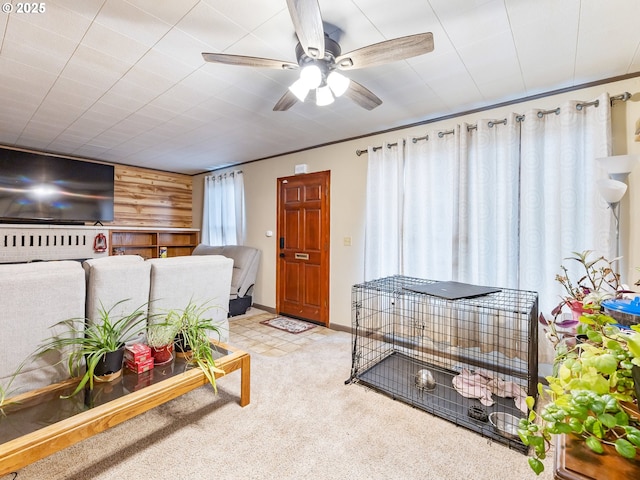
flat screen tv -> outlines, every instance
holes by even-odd
[[[87,222],[112,221],[114,216],[114,167],[110,165],[69,159],[57,156],[0,148],[0,221],[5,223],[20,222],[75,224]]]

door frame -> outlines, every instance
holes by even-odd
[[[281,221],[283,210],[281,203],[281,190],[283,185],[291,179],[299,180],[311,176],[321,176],[323,179],[324,195],[321,202],[322,241],[321,256],[321,272],[324,272],[320,280],[322,298],[320,308],[320,321],[324,326],[329,327],[330,321],[330,300],[329,296],[330,290],[330,204],[331,170],[322,171],[277,178],[277,209],[276,214],[277,218],[276,237],[276,312],[280,314],[283,301],[280,282],[282,274],[281,267],[279,241],[283,234]]]

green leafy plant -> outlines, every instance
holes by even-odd
[[[75,390],[68,396],[73,396],[83,389],[87,383],[92,391],[94,383],[94,372],[98,364],[106,353],[116,351],[123,347],[125,343],[134,339],[146,329],[146,314],[145,305],[140,306],[131,313],[120,316],[111,315],[116,307],[127,299],[115,303],[108,311],[102,304],[99,310],[99,319],[93,322],[83,318],[68,319],[57,323],[52,327],[64,327],[67,331],[63,334],[49,338],[38,348],[38,353],[42,354],[54,350],[60,351],[67,356],[67,363],[69,371],[72,376],[80,376],[83,366],[86,367]]]
[[[526,401],[530,411],[528,417],[520,421],[518,433],[524,444],[532,448],[533,456],[529,458],[529,465],[537,475],[544,470],[543,461],[550,446],[551,434],[571,434],[581,437],[589,448],[596,453],[604,453],[606,444],[612,446],[617,453],[626,458],[635,458],[640,451],[640,418],[632,370],[640,366],[640,326],[634,325],[631,331],[624,332],[614,325],[616,321],[609,316],[599,313],[582,315],[577,332],[584,340],[558,354],[557,375],[547,377],[548,387],[538,386],[539,398],[548,402],[541,410],[539,416],[534,409],[534,399],[530,396]]]
[[[216,367],[212,349],[215,348],[211,343],[211,335],[217,336],[217,340],[221,339],[219,327],[211,318],[205,318],[205,314],[209,311],[210,307],[206,304],[202,305],[198,305],[191,300],[183,311],[174,311],[173,315],[177,316],[179,327],[178,333],[181,335],[184,345],[190,348],[187,358],[187,367],[196,367],[200,368],[213,388],[215,393],[217,393],[216,379],[216,374],[226,374],[223,370]]]

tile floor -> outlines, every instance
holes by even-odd
[[[285,355],[328,335],[333,335],[338,332],[319,325],[309,330],[296,334],[289,333],[270,326],[261,324],[261,321],[277,316],[275,315],[252,307],[243,315],[229,318],[230,332],[230,344],[251,353],[257,353],[268,356],[277,357]]]

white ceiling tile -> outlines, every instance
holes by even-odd
[[[26,64],[57,74],[77,47],[77,43],[57,33],[44,29],[39,26],[20,20],[17,15],[12,15],[7,30],[2,50],[2,56]]]
[[[0,121],[0,144],[8,146],[18,146],[16,142],[17,142],[19,135],[15,133],[8,130],[4,122]]]
[[[47,97],[62,103],[71,104],[75,105],[80,108],[84,109],[88,108],[99,99],[103,92],[102,90],[87,83],[82,83],[66,77],[59,77],[48,93]]]
[[[197,4],[199,0],[162,1],[152,0],[125,0],[129,3],[143,11],[160,19],[169,24],[173,24],[177,22],[193,8]]]
[[[58,36],[63,36],[77,43],[81,40],[90,24],[91,20],[85,16],[63,7],[53,2],[19,2],[25,5],[33,6],[35,4],[39,6],[44,6],[46,12],[40,13],[19,14],[15,11],[11,16],[10,25],[14,22],[19,22],[22,29],[27,24],[44,29]],[[14,2],[14,9],[16,4],[18,2]]]
[[[201,53],[210,51],[211,47],[205,43],[177,28],[174,28],[169,32],[154,46],[154,50],[169,56],[195,69],[200,67],[206,64]]]
[[[125,79],[119,81],[110,89],[108,93],[134,100],[137,104],[138,108],[142,105],[148,103],[168,89],[170,85],[168,81],[152,74],[138,71],[134,72],[130,70]],[[109,99],[106,93],[103,100],[110,104]],[[159,80],[160,84],[151,83],[153,80]]]
[[[144,55],[135,65],[136,68],[148,71],[160,76],[172,82],[178,82],[193,72],[194,68],[186,64],[175,58],[153,50],[151,50]]]
[[[95,18],[95,17],[102,7],[106,0],[84,0],[80,1],[76,0],[50,0],[47,3],[51,2],[65,8],[70,11],[83,16],[91,20]]]
[[[63,55],[54,48],[51,48],[51,52],[47,52],[42,48],[33,48],[30,44],[14,40],[12,37],[8,37],[2,44],[2,57],[13,60],[24,64],[37,65],[39,69],[46,71],[54,75],[58,75],[68,61],[69,57]],[[75,44],[71,46],[75,49]]]
[[[136,111],[149,102],[149,99],[137,97],[134,94],[139,92],[139,87],[132,84],[127,84],[121,81],[100,97],[99,101],[114,106],[127,109],[132,113]],[[114,87],[118,89],[118,91],[114,91]]]
[[[212,96],[203,93],[195,89],[179,84],[173,87],[165,93],[154,99],[152,105],[171,111],[175,115],[185,112],[197,105],[205,98],[209,98]]]
[[[63,77],[100,89],[107,90],[125,74],[130,68],[129,64],[111,56],[105,54],[84,45],[80,45],[61,73]]]
[[[33,116],[33,120],[42,123],[54,123],[57,125],[66,127],[76,121],[84,113],[85,109],[74,104],[60,102],[51,98],[48,98],[41,104]]]
[[[287,8],[284,8],[274,16],[251,32],[251,37],[260,40],[261,44],[256,46],[255,50],[241,41],[234,45],[234,51],[229,53],[235,53],[253,56],[260,56],[259,51],[266,51],[263,56],[295,62],[296,58],[295,53],[295,47],[298,42],[292,21]]]
[[[597,78],[601,75],[610,76],[615,76],[617,72],[630,73],[629,68],[640,44],[640,30],[637,25],[640,17],[640,2],[636,2],[623,10],[618,10],[613,1],[610,9],[602,9],[583,1],[581,11],[575,74],[578,79],[587,78],[591,79]],[[615,50],[617,55],[609,54]]]
[[[95,21],[100,24],[133,39],[138,42],[149,47],[153,46],[159,40],[172,28],[172,26],[124,1],[118,0],[107,0],[105,4],[96,17]]]
[[[9,19],[9,15],[2,15],[4,16],[0,16],[0,51],[2,48],[3,41],[5,38],[5,34],[6,28],[8,24]]]
[[[222,91],[229,87],[232,83],[228,79],[223,76],[217,75],[213,75],[212,72],[207,72],[203,67],[197,71],[195,71],[181,82],[180,86],[191,88],[201,93],[202,97],[200,98],[207,98],[214,95],[218,92]]]
[[[127,63],[134,64],[149,50],[148,46],[110,28],[99,23],[94,22],[88,30],[81,44]]]
[[[48,91],[56,80],[56,75],[32,66],[17,62],[0,56],[0,71],[2,75],[2,85],[16,85],[18,91],[24,90],[26,96],[28,97],[32,95],[39,96]]]
[[[459,48],[471,43],[476,43],[480,38],[492,35],[497,31],[510,30],[509,20],[506,13],[504,0],[428,0],[441,23],[447,35],[455,45]]]
[[[229,19],[239,25],[244,25],[247,30],[251,31],[258,27],[282,11],[288,11],[285,2],[281,0],[263,0],[259,2],[235,1],[231,2],[224,0],[204,0],[205,3],[216,10]]]
[[[478,85],[494,81],[503,76],[515,78],[519,76],[521,71],[516,50],[513,44],[510,32],[497,32],[494,34],[480,39],[475,43],[467,44],[458,50],[466,69]],[[525,86],[521,80],[517,85],[520,90]],[[500,45],[499,49],[493,47],[496,45]]]
[[[425,32],[434,31],[434,29],[440,30],[439,21],[429,3],[422,0],[407,0],[402,3],[402,8],[389,8],[389,0],[354,0],[354,2],[362,12],[382,33],[386,39],[390,39]]]
[[[176,27],[212,48],[214,52],[218,52],[223,51],[231,46],[244,36],[250,33],[248,31],[207,5],[200,3],[189,12],[176,26]]]

